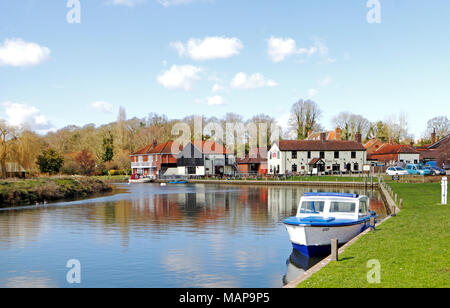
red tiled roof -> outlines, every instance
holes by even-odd
[[[282,140],[278,142],[281,151],[344,151],[364,151],[366,150],[363,145],[354,141],[344,141],[330,140],[326,141],[312,140]]]
[[[178,154],[182,149],[182,145],[179,144],[172,141],[168,141],[168,142],[163,143],[156,146],[152,148],[148,151],[148,154]]]
[[[242,159],[237,159],[237,163],[240,164],[251,164],[266,163],[267,161],[267,149],[265,148],[254,148],[250,150],[248,155],[246,155],[246,157]]]
[[[378,155],[368,154],[367,157],[368,160],[388,161],[397,161],[398,159],[398,154],[380,154]]]
[[[384,144],[374,152],[373,151],[372,155],[391,154],[398,154],[403,153],[418,154],[418,151],[414,148],[409,145],[395,144]]]
[[[142,149],[132,154],[132,156],[138,155],[155,154],[178,154],[182,149],[182,145],[180,145],[172,141],[171,141],[166,142],[155,146],[152,144],[148,145]]]
[[[322,159],[318,158],[313,158],[309,163],[309,165],[313,165],[320,161]]]
[[[139,150],[132,154],[131,155],[131,156],[140,155],[146,154],[151,148],[152,148],[153,144],[150,144],[145,147]]]
[[[205,154],[232,154],[232,152],[226,149],[223,145],[218,143],[214,141],[193,141],[193,145],[198,149],[202,151]]]

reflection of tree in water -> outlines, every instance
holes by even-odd
[[[305,192],[329,191],[345,193],[354,193],[365,194],[371,197],[371,208],[379,213],[383,211],[384,205],[376,192],[369,191],[365,192],[357,189],[347,188],[319,188],[300,186],[233,186],[232,190],[223,189],[223,186],[188,186],[185,191],[179,190],[174,193],[139,194],[134,198],[124,200],[102,203],[90,208],[87,216],[92,220],[101,220],[104,225],[119,226],[125,246],[127,245],[129,232],[150,229],[157,231],[174,229],[178,225],[189,226],[194,231],[217,225],[226,226],[227,231],[232,234],[237,233],[242,228],[252,228],[259,232],[268,232],[274,229],[273,221],[281,223],[284,218],[295,215],[299,201]]]
[[[4,211],[0,212],[0,242],[7,245],[11,244],[17,245],[18,243],[25,244],[33,241],[40,236],[40,234],[45,228],[42,221],[42,215],[36,215],[35,210],[12,210],[10,211]]]

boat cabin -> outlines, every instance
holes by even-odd
[[[310,218],[325,219],[329,218],[342,219],[351,219],[357,220],[362,217],[370,215],[369,206],[369,201],[368,197],[355,194],[331,193],[305,193],[300,201],[297,213],[297,217],[302,218]]]

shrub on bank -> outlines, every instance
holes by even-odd
[[[32,205],[36,203],[41,203],[64,199],[83,198],[97,193],[101,193],[111,191],[112,187],[108,184],[97,178],[81,177],[57,177],[53,178],[39,178],[23,180],[12,180],[0,182],[0,206]]]

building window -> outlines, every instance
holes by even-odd
[[[277,159],[281,158],[280,157],[280,152],[278,150],[277,155]]]
[[[297,159],[297,151],[292,151],[291,156],[292,154],[292,159]]]
[[[339,158],[339,151],[335,151],[334,154],[334,158],[337,159]]]
[[[297,166],[298,165],[294,164],[292,166],[292,172],[297,172]]]
[[[325,152],[321,151],[320,154],[319,158],[322,159],[326,158],[325,157]]]
[[[308,151],[307,156],[308,160],[309,159],[311,158],[311,153],[312,152]]]
[[[359,165],[360,164],[356,163],[354,165],[354,171],[358,171],[359,169]]]
[[[357,152],[353,151],[351,153],[351,158],[354,159],[356,158],[356,153]]]

